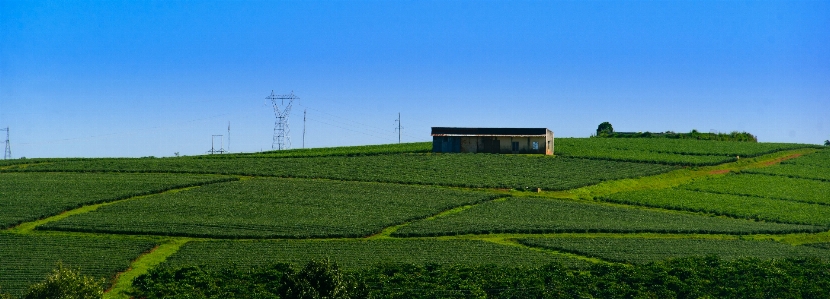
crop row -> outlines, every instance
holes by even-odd
[[[341,157],[293,158],[270,159],[266,158],[211,159],[177,158],[137,159],[95,159],[35,165],[19,171],[76,171],[206,173],[308,178],[321,178],[354,181],[379,182],[482,188],[497,188],[563,190],[595,184],[603,181],[651,175],[669,171],[676,168],[664,165],[538,156],[483,154],[401,154],[395,155]]]
[[[830,150],[823,150],[815,153],[800,157],[796,159],[793,159],[782,162],[782,164],[790,164],[821,167],[830,168]]]
[[[187,243],[176,253],[169,257],[162,266],[171,267],[202,265],[216,268],[261,266],[273,263],[289,263],[301,266],[311,260],[330,259],[346,269],[368,268],[380,264],[454,264],[471,266],[492,264],[502,266],[530,266],[558,262],[574,265],[585,265],[581,261],[512,246],[506,246],[478,240],[397,239],[381,239],[379,240],[321,240],[199,241]]]
[[[830,182],[830,167],[823,167],[811,165],[789,164],[781,164],[775,166],[743,170],[742,172],[747,173],[760,174],[785,177],[818,180],[828,182]]]
[[[669,213],[601,204],[569,201],[532,198],[510,198],[477,205],[459,213],[433,219],[415,222],[401,228],[392,234],[399,237],[504,233],[526,233],[530,234],[549,233],[586,233],[599,232],[622,233],[651,232],[660,233],[726,233],[733,234],[811,232],[823,230],[813,226],[770,223],[678,213]]]
[[[609,261],[639,264],[660,261],[672,258],[717,256],[719,258],[729,260],[748,257],[764,259],[779,258],[827,258],[829,251],[817,248],[804,246],[795,246],[769,241],[697,239],[653,238],[636,238],[583,237],[579,238],[530,238],[517,240],[522,244],[598,258]]]
[[[696,182],[682,186],[683,189],[707,192],[762,197],[830,205],[830,182],[826,182],[815,180],[793,178],[755,174],[731,174],[723,177]]]
[[[613,149],[598,147],[582,148],[575,152],[566,153],[561,155],[572,157],[592,159],[633,162],[655,163],[668,165],[689,166],[711,166],[735,161],[738,159],[734,156],[693,155],[669,153],[629,149]]]
[[[806,244],[803,246],[808,246],[818,248],[830,250],[830,243],[813,243],[811,244]]]
[[[120,239],[101,237],[81,237],[46,235],[42,236],[10,234],[0,233],[0,293],[9,293],[13,295],[19,295],[24,292],[29,285],[42,281],[60,261],[69,268],[79,269],[82,274],[107,279],[113,278],[115,274],[128,268],[132,260],[155,246],[154,242],[142,240]]]
[[[680,189],[661,189],[618,193],[602,197],[601,200],[612,202],[669,209],[711,213],[718,215],[783,223],[787,223],[826,226],[830,226],[830,206],[766,198],[760,197],[703,192]]]
[[[235,154],[211,155],[200,156],[197,158],[218,159],[227,158],[250,157],[284,158],[291,157],[312,157],[335,156],[352,156],[375,155],[391,154],[410,153],[426,153],[432,150],[432,142],[419,142],[415,143],[385,144],[379,145],[350,146],[321,148],[297,149],[271,151],[255,153]]]
[[[16,225],[20,223],[58,214],[63,211],[86,205],[116,200],[136,196],[161,192],[167,190],[236,179],[212,175],[135,174],[104,173],[57,173],[23,172],[21,173],[0,173],[0,210],[0,229]]]
[[[568,156],[581,156],[583,152],[593,151],[599,149],[611,152],[616,149],[631,150],[684,155],[706,155],[736,157],[753,157],[784,150],[813,147],[816,145],[784,143],[764,143],[717,141],[691,140],[687,139],[637,138],[630,139],[620,138],[556,138],[555,143],[555,150],[557,154]]]
[[[383,228],[432,215],[456,207],[491,200],[499,196],[489,193],[442,189],[429,187],[376,183],[330,181],[295,179],[257,178],[242,181],[214,184],[191,190],[165,194],[104,206],[92,212],[77,215],[43,225],[37,229],[96,232],[225,238],[307,238],[362,237],[381,232]]]

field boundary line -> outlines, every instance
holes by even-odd
[[[736,219],[741,219],[772,223],[800,225],[817,227],[817,230],[826,230],[830,225],[792,221],[787,221],[776,219],[765,219],[757,215],[743,216],[729,212],[724,212],[709,210],[704,209],[706,208],[676,208],[661,206],[656,204],[617,199],[605,198],[599,199],[600,200],[625,205],[649,207],[660,209],[682,211],[687,211],[708,214]],[[756,197],[757,198],[769,199],[770,198]],[[798,202],[802,204],[807,204],[809,203]],[[742,195],[733,195],[737,197]],[[750,196],[742,196],[746,198]]]
[[[522,244],[512,238],[488,237],[474,238],[468,238],[471,240],[477,240],[492,243],[503,246],[510,246],[543,253],[549,255],[560,256],[566,258],[576,259],[588,262],[594,264],[620,264],[618,263],[604,260],[599,258],[586,256],[573,253],[542,248],[529,246]]]
[[[794,202],[808,204],[820,205],[825,206],[830,206],[830,202],[820,202],[810,201],[795,199],[770,196],[763,196],[754,194],[734,193],[718,191],[711,190],[693,189],[688,189],[684,188],[684,190],[705,193],[723,195],[731,195],[749,197],[769,199],[776,200]]]
[[[181,187],[175,187],[149,194],[136,195],[110,201],[94,204],[85,205],[80,207],[64,211],[56,215],[50,216],[40,219],[34,221],[24,222],[8,229],[6,231],[14,233],[24,234],[31,233],[36,229],[36,227],[44,224],[61,220],[71,216],[91,212],[96,210],[100,207],[119,203],[126,201],[140,199],[167,193],[174,193],[194,189],[206,185],[224,182],[228,182],[230,180],[221,180],[217,181],[210,181],[191,186]]]
[[[427,221],[446,216],[459,213],[478,205],[485,204],[489,202],[493,202],[506,200],[509,196],[505,195],[495,195],[493,198],[475,203],[461,206],[457,206],[426,217],[411,220],[382,229],[379,233],[363,238],[366,239],[371,239],[401,238],[399,237],[394,237],[391,235],[397,231],[397,230],[414,222],[421,221]]]
[[[128,269],[123,272],[117,274],[116,281],[110,289],[106,290],[103,299],[128,299],[132,297],[125,293],[132,288],[132,283],[135,278],[146,273],[165,261],[170,256],[176,253],[182,246],[191,241],[191,238],[175,238],[168,241],[157,246],[148,252],[140,256],[133,261]]]

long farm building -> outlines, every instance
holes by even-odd
[[[553,132],[546,128],[480,128],[458,127],[432,127],[431,135],[433,139],[433,152],[440,153],[489,153],[512,154],[536,154],[553,155],[554,149],[554,139]]]

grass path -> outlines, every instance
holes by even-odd
[[[170,256],[178,251],[183,245],[192,240],[189,238],[173,238],[158,246],[149,252],[139,257],[131,263],[130,268],[123,272],[118,274],[116,281],[110,289],[106,291],[103,297],[105,299],[127,299],[131,297],[125,293],[132,288],[132,283],[135,278],[146,273],[151,269],[157,266],[166,260]]]
[[[446,210],[425,218],[410,221],[385,228],[379,233],[365,238],[368,239],[383,239],[394,238],[390,235],[399,229],[413,222],[420,221],[426,221],[455,214],[460,213],[473,207],[487,202],[492,202],[503,201],[507,199],[507,197],[497,197],[497,198],[479,203],[460,206]]]

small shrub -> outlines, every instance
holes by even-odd
[[[103,297],[104,286],[106,282],[104,279],[96,279],[92,277],[82,275],[79,271],[64,267],[62,263],[58,263],[57,268],[42,282],[30,286],[27,292],[22,298],[27,299],[55,298],[70,299],[90,299]]]

